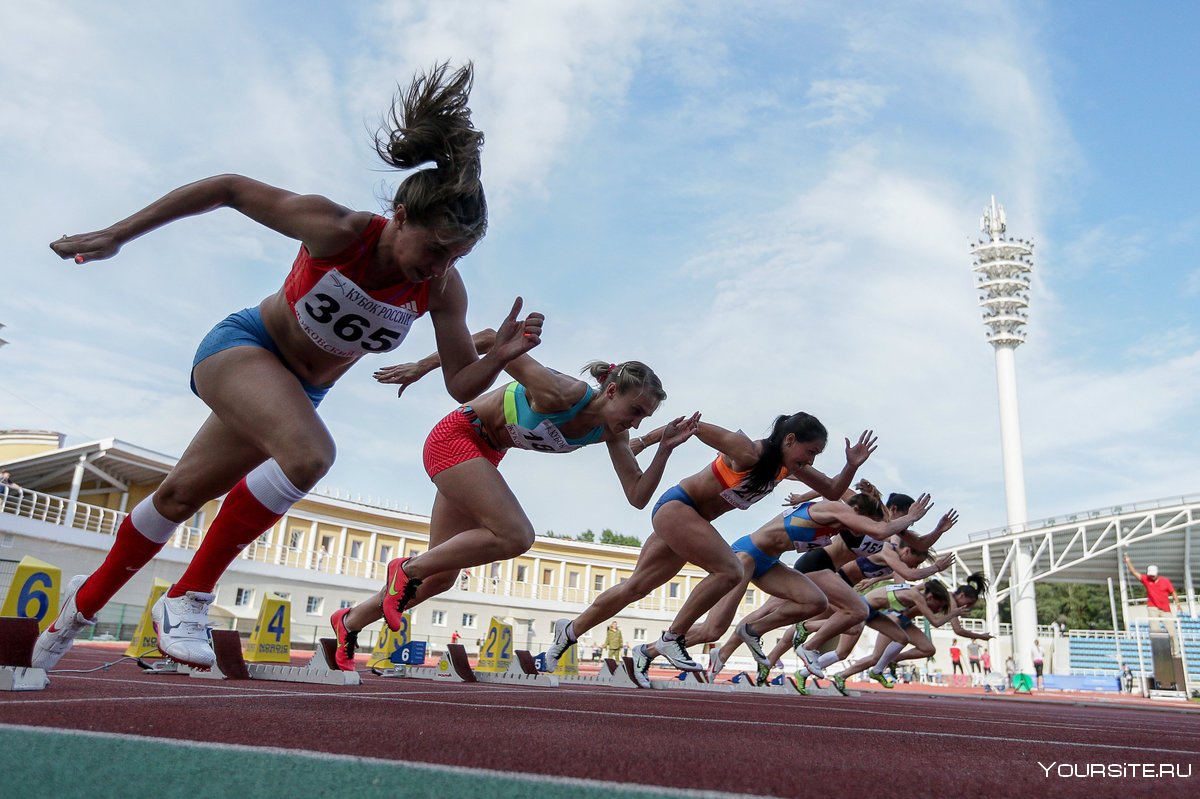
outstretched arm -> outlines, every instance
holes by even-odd
[[[918,535],[911,531],[906,531],[902,536],[909,545],[921,551],[925,551],[933,547],[943,534],[951,529],[957,522],[959,517],[956,510],[952,508],[939,521],[936,527],[930,533],[923,535]]]
[[[481,358],[476,351],[465,321],[467,304],[465,287],[456,269],[451,268],[431,292],[430,313],[434,326],[437,349],[442,363],[443,375],[448,392],[457,402],[469,402],[487,390],[507,365],[539,344],[544,316],[539,313],[531,313],[523,320],[518,319],[523,300],[517,297],[508,316],[498,328],[490,351]]]
[[[380,368],[374,372],[373,376],[379,383],[399,385],[397,396],[401,396],[406,388],[442,366],[441,357],[437,351],[416,362],[406,363]],[[490,328],[486,328],[471,336],[471,340],[477,353],[483,355],[490,351],[495,341],[496,331]]]
[[[842,499],[851,486],[858,469],[877,448],[877,438],[870,429],[861,434],[856,444],[851,445],[848,438],[845,439],[846,464],[836,477],[831,478],[811,466],[804,467],[800,472],[788,476],[803,482],[819,492],[822,497],[834,501]]]
[[[352,211],[318,195],[300,195],[240,175],[226,174],[203,179],[176,189],[146,207],[102,230],[64,237],[52,243],[51,248],[62,258],[72,258],[78,263],[109,258],[117,254],[123,245],[157,228],[179,219],[226,207],[236,210],[255,221],[286,236],[302,241],[315,257],[337,254],[357,238],[370,215]]]
[[[727,456],[730,460],[732,468],[736,471],[744,471],[751,468],[761,455],[759,444],[740,431],[733,431],[705,422],[698,422],[694,434],[703,443]],[[647,448],[660,443],[668,427],[664,426],[653,430],[631,442],[631,450],[635,455]]]
[[[871,519],[858,513],[848,505],[841,502],[815,506],[813,512],[819,517],[830,517],[852,532],[879,540],[884,540],[903,531],[910,525],[924,516],[932,506],[931,498],[926,494],[922,494],[913,504],[905,515],[886,522]]]
[[[953,553],[941,556],[933,565],[916,568],[912,568],[905,564],[895,548],[888,546],[881,551],[881,555],[886,565],[890,567],[896,575],[907,581],[916,581],[924,579],[945,570],[954,562],[955,557]]]
[[[626,434],[607,442],[610,457],[615,471],[630,504],[639,509],[644,508],[653,496],[662,478],[667,461],[674,449],[694,435],[699,422],[699,412],[688,418],[679,417],[663,427],[658,447],[650,464],[644,471],[640,468],[632,451]]]
[[[989,640],[994,637],[989,633],[975,633],[963,627],[960,622],[958,613],[952,613],[949,619],[952,627],[956,634],[966,638],[978,640]],[[941,626],[940,624],[934,626]]]
[[[1133,575],[1136,579],[1140,581],[1142,579],[1142,575],[1137,571],[1127,553],[1124,556],[1124,560],[1129,570]]]

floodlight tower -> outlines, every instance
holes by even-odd
[[[993,196],[981,219],[981,230],[986,236],[970,246],[973,262],[988,341],[995,350],[1008,527],[1011,532],[1022,532],[1028,522],[1024,481],[1015,368],[1015,349],[1024,342],[1031,281],[1033,243],[1027,240],[1007,238],[1005,212]],[[1032,643],[1037,633],[1036,602],[1032,577],[1032,557],[1029,544],[1016,546],[1012,563],[1009,597],[1012,611],[1013,657],[1019,668],[1030,671]],[[998,615],[995,601],[987,604],[987,625],[994,635],[998,630]]]

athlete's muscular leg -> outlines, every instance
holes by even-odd
[[[332,439],[295,376],[271,353],[258,347],[242,346],[216,353],[196,366],[194,373],[198,393],[213,411],[154,495],[154,505],[165,518],[182,523],[196,513],[203,504],[226,493],[253,468],[269,458],[274,458],[290,481],[300,490],[309,491],[332,466],[336,450]]]
[[[463,531],[476,527],[478,522],[474,515],[454,505],[439,492],[435,497],[431,515],[429,544],[431,549],[449,540]],[[348,630],[357,631],[383,618],[382,605],[387,588],[386,584],[374,595],[353,608],[343,619]],[[414,606],[451,588],[460,572],[456,571],[439,573],[423,580],[413,600],[409,602],[406,609]]]
[[[512,558],[527,551],[533,544],[535,535],[532,525],[515,497],[495,466],[483,458],[474,458],[444,470],[432,478],[438,490],[437,500],[444,504],[442,510],[453,509],[451,530],[458,529],[440,543],[405,563],[404,571],[411,578],[424,580],[444,572],[456,575],[460,569]],[[465,529],[461,529],[465,517],[473,517],[474,523]]]
[[[573,620],[572,627],[575,635],[579,636],[615,615],[628,606],[641,599],[679,573],[687,561],[675,553],[657,533],[652,533],[643,544],[634,571],[626,581],[611,587],[598,596],[589,607]]]
[[[724,596],[737,586],[742,579],[742,566],[729,545],[709,522],[699,515],[692,507],[680,502],[670,502],[660,508],[653,518],[654,530],[678,556],[710,573],[692,590],[667,631],[682,636],[702,615],[708,611]]]
[[[717,641],[729,627],[743,598],[754,571],[755,565],[752,558],[744,553],[735,553],[743,570],[742,580],[713,606],[706,616],[703,622],[692,625],[684,636],[690,647]]]

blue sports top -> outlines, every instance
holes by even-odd
[[[826,546],[832,542],[833,535],[841,529],[836,526],[823,526],[813,520],[810,513],[810,506],[815,503],[811,501],[803,503],[783,516],[783,521],[785,530],[795,550],[801,552]]]
[[[604,426],[598,426],[590,430],[582,438],[567,439],[558,427],[574,418],[590,401],[594,394],[593,388],[587,386],[583,397],[567,410],[548,414],[536,412],[530,406],[524,386],[514,381],[506,387],[503,402],[506,427],[514,447],[541,452],[563,453],[569,452],[600,441],[604,433]]]

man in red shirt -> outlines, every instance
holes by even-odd
[[[1168,595],[1174,598],[1176,610],[1182,615],[1182,607],[1176,590],[1168,578],[1159,576],[1157,564],[1148,566],[1145,574],[1138,573],[1127,553],[1124,560],[1132,574],[1142,583],[1147,593],[1147,619],[1172,619],[1171,607],[1168,601]],[[1160,621],[1158,625],[1170,635],[1173,655],[1177,652],[1176,625],[1171,621]]]
[[[1182,615],[1182,607],[1177,593],[1169,578],[1158,576],[1158,565],[1149,565],[1144,575],[1138,572],[1126,553],[1125,561],[1132,574],[1142,583],[1146,590],[1148,611],[1154,609],[1161,613],[1151,613],[1151,617],[1160,616],[1171,616],[1171,611],[1168,599],[1168,595],[1174,598],[1177,611]]]

